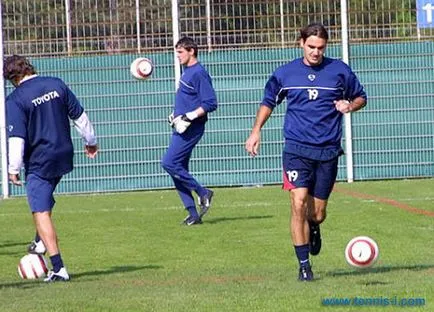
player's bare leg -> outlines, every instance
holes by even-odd
[[[307,244],[309,240],[309,231],[307,219],[308,213],[307,209],[308,205],[307,201],[308,197],[307,188],[297,188],[290,191],[291,201],[291,215],[290,228],[292,239],[294,246]]]
[[[37,232],[44,243],[48,252],[48,255],[51,256],[58,254],[59,252],[57,241],[57,237],[56,233],[51,217],[51,212],[47,211],[43,212],[37,212],[33,213],[33,217]]]
[[[308,205],[309,227],[309,237],[310,253],[313,255],[318,255],[321,249],[322,243],[321,238],[320,227],[319,225],[326,219],[326,214],[327,200],[323,200],[318,198],[313,197],[309,195],[308,198]]]
[[[309,195],[308,196],[308,212],[309,220],[314,222],[318,224],[320,224],[325,220],[326,216],[326,209],[328,201],[313,197]]]
[[[49,272],[47,278],[43,280],[46,282],[64,281],[68,281],[70,278],[63,264],[63,261],[59,252],[57,236],[54,225],[51,218],[51,211],[45,211],[43,212],[34,212],[33,217],[36,229],[41,239],[45,245],[53,267],[53,270]]]
[[[309,257],[309,236],[308,213],[308,188],[297,188],[291,190],[290,194],[291,200],[291,213],[290,228],[292,240],[300,267],[299,274],[299,281],[309,281],[313,280],[313,274],[310,266]]]

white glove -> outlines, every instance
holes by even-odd
[[[174,113],[173,111],[168,117],[168,122],[171,127],[173,127]]]
[[[191,124],[191,120],[186,117],[186,115],[180,115],[173,119],[172,123],[172,127],[174,128],[176,132],[180,134],[184,133]]]

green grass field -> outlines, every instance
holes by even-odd
[[[217,188],[210,213],[204,217],[204,225],[189,227],[179,225],[185,214],[175,190],[92,195],[58,196],[54,214],[63,257],[72,279],[69,283],[45,284],[41,281],[22,281],[17,272],[17,266],[35,232],[25,198],[0,201],[0,311],[7,311],[319,311],[434,311],[434,179],[415,180],[339,183],[329,202],[328,217],[322,227],[323,251],[312,259],[316,281],[309,283],[297,282],[298,266],[290,239],[288,226],[289,208],[289,195],[278,186],[251,188]],[[380,259],[373,268],[363,271],[350,268],[345,262],[344,249],[347,242],[356,235],[369,235],[379,243]],[[351,299],[357,297],[367,301],[376,299],[384,305],[364,306],[351,304],[347,306],[327,306],[322,301],[332,298]],[[385,304],[385,299],[394,300],[398,301],[422,299],[425,305],[398,307]]]

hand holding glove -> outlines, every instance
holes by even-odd
[[[168,117],[168,120],[167,120],[170,126],[173,127],[174,113],[173,111]]]
[[[180,134],[184,133],[191,124],[192,121],[198,117],[199,117],[197,112],[196,114],[196,111],[192,111],[187,113],[186,114],[180,115],[175,118],[174,117],[173,112],[169,117],[169,121],[170,125],[174,128],[176,132]]]
[[[184,114],[185,115],[180,115],[173,119],[172,123],[172,127],[174,128],[176,132],[180,134],[184,133],[191,124],[191,120],[187,118],[188,117]]]

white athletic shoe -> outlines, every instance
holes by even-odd
[[[64,281],[69,281],[70,279],[69,275],[64,267],[63,267],[56,273],[52,271],[49,271],[47,276],[44,280],[44,282],[54,282],[61,281],[66,282]]]
[[[30,245],[28,247],[28,253],[33,254],[40,254],[42,255],[46,253],[46,248],[42,240],[37,241],[39,242],[33,241],[32,241]]]

